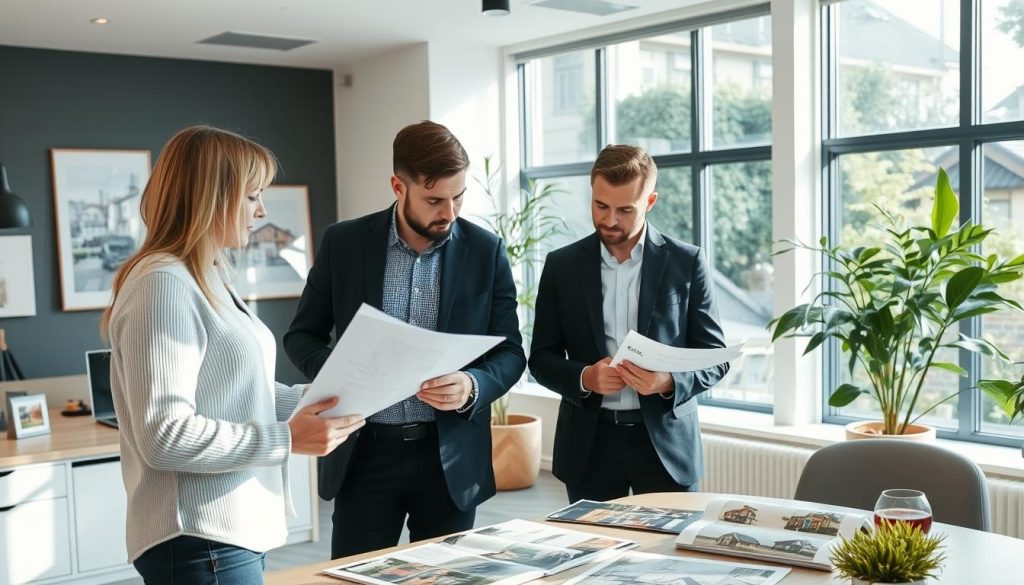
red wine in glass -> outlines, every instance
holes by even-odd
[[[930,505],[924,493],[920,491],[907,489],[889,489],[882,492],[874,507],[874,520],[876,526],[880,526],[883,521],[889,523],[902,522],[910,524],[925,533],[929,532],[933,522],[933,517]]]
[[[874,519],[875,526],[879,526],[883,521],[888,523],[903,522],[908,523],[925,533],[929,532],[933,522],[932,513],[920,510],[901,508],[889,508],[875,510]]]

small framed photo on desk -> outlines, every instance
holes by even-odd
[[[10,412],[9,438],[19,439],[48,434],[51,430],[46,402],[46,398],[44,394],[11,397],[7,398]]]

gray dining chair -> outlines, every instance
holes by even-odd
[[[984,474],[976,464],[955,452],[932,444],[894,439],[865,439],[837,443],[818,450],[808,460],[797,485],[794,499],[871,510],[883,490],[895,488],[915,489],[924,492],[932,508],[934,521],[985,531],[990,531],[990,509],[987,483]]]

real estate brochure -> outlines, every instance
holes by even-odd
[[[859,529],[870,527],[870,518],[866,515],[840,512],[826,506],[819,508],[765,502],[754,499],[716,498],[706,508],[702,519],[689,525],[676,539],[676,547],[722,554],[746,557],[831,571],[831,553],[839,538],[850,539]]]
[[[586,500],[580,500],[547,516],[547,520],[566,522],[603,525],[613,527],[639,529],[674,534],[678,534],[691,523],[701,518],[703,512],[699,511],[634,505]]]
[[[565,585],[583,584],[590,585],[635,585],[656,584],[661,585],[669,583],[684,585],[776,585],[791,571],[787,568],[737,563],[629,551],[607,562],[602,563],[579,576],[568,581]]]
[[[470,585],[514,585],[563,571],[591,561],[603,560],[637,544],[631,541],[590,533],[560,529],[538,523],[520,520],[519,519],[450,536],[439,542],[401,550],[326,570],[326,574],[348,580],[376,585],[396,583],[407,584]]]

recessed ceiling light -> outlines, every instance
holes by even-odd
[[[104,25],[109,23],[108,19],[104,17],[98,17],[100,18],[95,18],[90,21],[91,23],[99,25]]]

